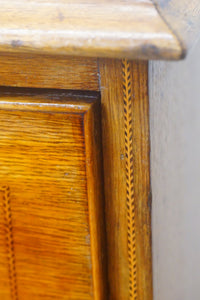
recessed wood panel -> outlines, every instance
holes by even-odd
[[[106,277],[104,273],[104,248],[103,189],[101,179],[101,161],[98,98],[97,94],[78,96],[63,94],[59,98],[59,93],[22,94],[14,95],[8,91],[1,91],[0,106],[0,122],[1,126],[0,145],[0,272],[3,278],[0,282],[0,299],[8,300],[49,299],[85,300],[92,299],[106,299],[104,284]]]

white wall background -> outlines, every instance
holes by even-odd
[[[151,174],[153,199],[152,206],[153,247],[154,300],[200,300],[200,42],[192,51],[185,61],[177,62],[150,62],[150,72],[149,76],[150,94],[150,115],[151,137]]]

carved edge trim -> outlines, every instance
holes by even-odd
[[[17,279],[16,273],[15,258],[13,235],[12,217],[10,203],[10,188],[6,186],[2,186],[4,187],[0,187],[0,191],[4,192],[3,193],[3,210],[4,214],[5,228],[6,242],[8,259],[9,269],[9,276],[12,300],[18,300]]]
[[[126,179],[126,195],[127,217],[128,249],[129,278],[129,300],[137,300],[137,275],[136,252],[136,235],[135,212],[134,184],[133,169],[134,169],[133,160],[133,130],[132,125],[133,119],[132,110],[133,112],[132,99],[132,93],[131,80],[130,65],[129,61],[123,58],[122,63],[123,89],[123,95],[124,115],[125,137],[125,141]]]
[[[174,37],[179,45],[180,49],[180,55],[179,59],[184,59],[186,57],[187,53],[187,48],[182,39],[173,27],[168,21],[162,12],[162,10],[156,0],[151,0],[154,6],[160,17],[166,25],[171,32]]]

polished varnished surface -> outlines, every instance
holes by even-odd
[[[148,64],[145,62],[131,62],[126,60],[122,60],[99,59],[99,66],[101,77],[101,89],[103,136],[104,174],[106,213],[107,239],[108,263],[108,271],[110,292],[109,297],[110,300],[133,300],[137,299],[146,300],[152,300],[152,277],[151,254],[151,222],[150,218],[151,208],[150,178],[149,169],[149,124],[148,93],[147,89],[148,81]]]
[[[103,240],[104,236],[103,205],[103,188],[101,184],[100,145],[98,94],[89,94],[85,95],[79,93],[75,96],[69,93],[53,91],[22,91],[1,89],[0,106],[0,122],[1,126],[0,149],[0,269],[1,276],[0,287],[0,298],[5,300],[52,299],[86,299],[105,300],[106,296],[103,281],[107,281],[104,272],[104,255]]]
[[[194,0],[190,1],[184,0],[127,0],[76,0],[72,1],[68,0],[36,0],[32,1],[20,0],[0,0],[0,52],[32,52],[55,54],[60,54],[77,56],[100,57],[122,58],[139,59],[180,59],[184,57],[189,47],[194,44],[196,39],[199,35],[200,29],[200,7],[199,0]]]
[[[196,0],[190,2],[174,0],[73,0],[36,0],[32,1],[18,0],[0,0],[0,82],[8,89],[0,89],[0,122],[1,128],[0,149],[0,271],[2,278],[0,285],[0,298],[7,300],[47,299],[88,300],[152,300],[151,233],[151,203],[149,155],[148,64],[144,62],[133,62],[126,59],[179,59],[184,57],[188,47],[198,34],[199,24],[199,5]],[[100,110],[103,133],[103,158],[101,154]],[[67,89],[72,91],[39,90],[35,88],[48,88]],[[101,92],[101,107],[98,93],[87,92],[91,90]],[[104,210],[106,217],[106,232],[104,228]],[[25,90],[18,87],[30,87],[34,89]],[[104,169],[104,187],[102,177],[102,169]],[[103,201],[105,187],[105,208]],[[105,247],[105,236],[108,242]]]
[[[21,1],[13,0],[8,1],[0,0],[0,51],[7,51],[18,52],[22,51],[73,55],[75,56],[104,57],[152,59],[179,59],[182,55],[182,49],[176,37],[159,14],[151,0],[87,0],[78,0],[74,1],[66,0],[36,0],[32,1],[20,0]]]
[[[30,87],[39,88],[49,88],[83,90],[99,91],[98,75],[97,59],[93,58],[87,58],[49,55],[45,55],[22,53],[0,53],[0,82],[2,86]]]

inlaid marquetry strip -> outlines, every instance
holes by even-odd
[[[14,244],[13,239],[13,235],[12,218],[10,202],[10,188],[5,186],[1,187],[0,186],[0,191],[3,192],[3,203],[4,223],[5,227],[6,243],[8,260],[9,270],[9,276],[11,292],[12,300],[18,300],[17,283],[16,273],[15,260]]]
[[[136,236],[135,213],[134,185],[133,168],[133,129],[132,125],[133,121],[133,115],[132,97],[131,82],[130,63],[126,59],[122,60],[123,84],[123,92],[124,114],[125,136],[126,176],[126,194],[127,216],[127,221],[128,243],[128,252],[129,274],[129,300],[137,300],[137,276],[136,253]]]

